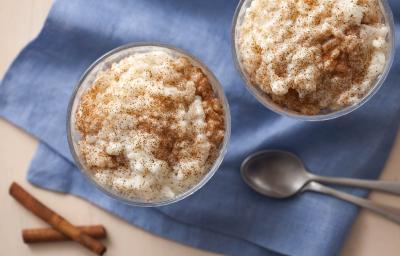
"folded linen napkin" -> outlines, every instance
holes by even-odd
[[[29,169],[28,180],[38,186],[79,196],[150,232],[193,246],[229,255],[337,255],[357,212],[357,208],[347,203],[321,195],[308,193],[286,200],[273,200],[256,194],[242,182],[239,172],[240,163],[247,155],[260,149],[277,148],[293,151],[304,159],[309,169],[319,174],[373,179],[377,178],[384,164],[397,131],[400,114],[400,91],[395,84],[400,78],[400,57],[396,55],[394,66],[384,86],[373,99],[360,109],[349,115],[335,120],[320,122],[302,122],[276,115],[263,107],[247,91],[234,67],[230,49],[230,26],[237,1],[185,0],[164,1],[160,0],[113,1],[101,0],[61,0],[55,2],[40,35],[21,52],[5,76],[0,89],[0,115],[38,138],[41,143]],[[136,208],[116,201],[104,195],[86,181],[74,164],[67,146],[65,124],[67,104],[73,88],[84,70],[97,58],[109,50],[125,42],[153,41],[167,43],[184,49],[201,59],[216,75],[225,89],[231,107],[232,117],[232,136],[228,153],[222,165],[210,182],[199,191],[181,202],[168,206],[156,208]],[[391,4],[397,18],[396,28],[400,35],[400,2],[392,0]],[[365,195],[365,191],[345,189],[358,195]]]

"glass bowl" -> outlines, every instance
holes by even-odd
[[[93,63],[89,67],[84,73],[77,84],[72,94],[68,108],[67,119],[67,135],[70,150],[77,166],[88,179],[100,190],[109,196],[115,199],[135,206],[148,207],[161,206],[177,202],[189,196],[198,190],[206,184],[218,169],[226,153],[231,131],[231,120],[228,102],[221,85],[211,71],[200,61],[191,55],[179,49],[167,45],[152,43],[135,43],[121,46],[110,51],[102,56]],[[154,201],[148,202],[139,198],[135,199],[123,197],[111,189],[98,183],[94,178],[93,172],[88,169],[80,156],[79,151],[77,147],[77,143],[80,139],[80,134],[75,128],[75,113],[82,95],[92,84],[95,79],[98,72],[109,68],[114,63],[132,54],[150,52],[155,50],[163,51],[178,57],[183,56],[189,59],[194,66],[200,67],[209,80],[214,91],[224,108],[225,128],[224,140],[221,144],[218,157],[207,173],[200,182],[189,189],[173,198],[160,201]]]
[[[243,22],[245,13],[247,9],[251,4],[253,0],[241,0],[236,9],[232,24],[231,34],[232,38],[232,50],[236,67],[245,83],[248,90],[257,100],[267,108],[276,113],[285,116],[305,121],[320,121],[333,119],[347,114],[355,110],[364,104],[377,92],[384,82],[389,72],[393,62],[395,47],[395,32],[393,15],[387,0],[379,0],[380,6],[383,13],[384,19],[389,28],[389,31],[387,39],[388,43],[388,49],[385,67],[383,73],[377,77],[374,84],[366,95],[356,104],[345,107],[338,110],[327,113],[314,115],[306,115],[295,112],[281,106],[273,102],[267,94],[261,90],[258,86],[251,83],[242,65],[239,54],[237,41],[238,33],[238,29]]]

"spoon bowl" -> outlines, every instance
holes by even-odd
[[[267,150],[254,153],[246,158],[241,165],[241,174],[243,179],[251,188],[264,195],[276,198],[285,198],[290,197],[301,191],[310,179],[310,174],[306,171],[302,162],[296,155],[288,152],[277,150]]]

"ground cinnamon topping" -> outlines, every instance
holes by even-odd
[[[286,108],[299,113],[309,115],[333,111],[359,102],[369,91],[377,78],[384,70],[388,45],[386,38],[388,33],[388,27],[383,21],[383,15],[377,0],[305,0],[301,1],[289,0],[254,0],[246,11],[243,22],[240,26],[237,39],[240,59],[245,71],[251,82],[265,92],[273,101]]]
[[[174,57],[164,52],[156,51],[155,52],[135,54],[116,63],[109,69],[99,73],[92,86],[82,95],[76,114],[76,126],[82,137],[79,146],[80,153],[87,167],[95,173],[95,180],[126,197],[154,201],[174,197],[198,183],[207,172],[217,157],[225,134],[224,123],[224,111],[220,101],[216,96],[207,77],[200,68],[196,67],[185,57]]]

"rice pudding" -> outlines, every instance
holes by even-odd
[[[385,24],[383,15],[378,0],[253,0],[250,5],[245,11],[243,21],[237,29],[236,41],[238,57],[244,72],[252,84],[260,88],[272,101],[289,110],[306,115],[312,115],[332,112],[348,106],[356,104],[370,91],[379,75],[383,73],[386,63],[389,45],[387,38],[389,27]]]
[[[194,66],[187,57],[176,57],[164,51],[152,51],[147,53],[135,53],[113,64],[109,69],[99,72],[91,87],[83,93],[75,114],[75,126],[81,137],[78,143],[78,153],[83,160],[85,166],[94,173],[94,179],[100,184],[128,199],[138,199],[149,202],[173,198],[186,191],[198,183],[209,170],[218,156],[225,132],[224,110],[220,101],[214,93],[208,78],[199,67]]]

